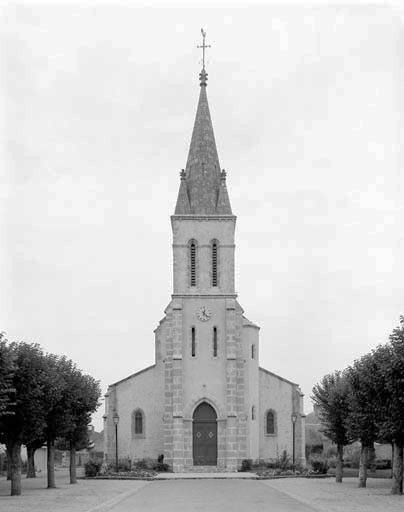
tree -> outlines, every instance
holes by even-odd
[[[44,399],[44,405],[46,410],[44,436],[46,440],[47,450],[47,488],[56,488],[54,467],[55,451],[55,440],[62,435],[65,429],[65,425],[67,406],[67,399],[69,390],[66,375],[74,366],[73,362],[64,356],[60,357],[53,354],[46,355],[48,369],[46,386],[45,387],[46,391]]]
[[[58,437],[63,437],[69,441],[70,457],[70,477],[71,483],[76,483],[76,472],[75,453],[77,444],[81,442],[86,434],[92,413],[97,409],[101,392],[99,383],[90,376],[82,373],[73,362],[65,357],[60,357],[49,354],[48,357],[52,378],[49,384],[46,407],[47,407],[45,437],[47,441],[48,459],[47,471],[48,477],[48,488],[55,488],[54,463],[54,456],[55,442]]]
[[[10,464],[11,484],[11,495],[21,495],[21,446],[27,433],[33,436],[42,432],[44,427],[43,402],[44,391],[45,361],[43,352],[39,345],[24,343],[11,343],[10,348],[14,357],[15,370],[13,374],[12,383],[14,390],[12,397],[14,404],[10,409],[12,414],[0,416],[0,442],[5,443]]]
[[[324,376],[319,383],[314,386],[312,392],[312,400],[317,407],[319,414],[319,418],[323,425],[322,432],[332,441],[337,445],[336,483],[342,482],[343,470],[343,448],[351,441],[346,426],[346,418],[349,411],[349,385],[347,381],[339,371]]]
[[[378,370],[377,374],[381,384],[377,386],[378,391],[375,397],[379,411],[378,420],[378,426],[381,437],[385,440],[393,443],[393,473],[392,494],[403,494],[403,458],[404,436],[404,316],[400,316],[400,325],[394,329],[389,338],[389,344],[379,347],[373,352]]]
[[[357,361],[343,373],[349,385],[349,403],[348,414],[346,420],[346,425],[350,439],[358,439],[361,443],[361,451],[359,469],[359,487],[366,487],[368,461],[378,435],[377,421],[379,410],[374,399],[378,382],[377,375],[377,366],[374,358],[372,354],[367,354]]]
[[[69,392],[66,398],[66,412],[64,438],[69,442],[70,458],[70,484],[77,483],[76,476],[76,450],[84,443],[88,444],[88,429],[91,419],[91,415],[100,405],[99,401],[101,394],[100,384],[93,377],[81,373],[78,369],[74,367],[66,374]]]
[[[12,384],[14,372],[15,370],[14,359],[12,351],[8,345],[4,333],[0,333],[0,416],[12,413],[11,408],[13,404],[11,397],[14,391]]]
[[[35,459],[35,454],[36,450],[40,448],[44,445],[45,441],[42,437],[35,439],[31,439],[31,436],[29,436],[30,440],[28,441],[24,441],[27,451],[27,478],[36,478]]]

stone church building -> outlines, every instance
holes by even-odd
[[[207,97],[207,74],[204,68],[200,74],[200,94],[186,167],[182,172],[175,212],[171,217],[173,237],[173,292],[163,317],[155,330],[155,360],[154,364],[109,386],[106,396],[104,422],[105,453],[108,461],[115,462],[116,450],[119,458],[139,459],[164,454],[164,459],[176,472],[191,470],[195,466],[205,466],[230,471],[238,470],[243,459],[276,459],[285,449],[291,458],[294,450],[296,464],[305,462],[303,396],[298,385],[259,366],[259,327],[246,317],[235,292],[235,233],[236,217],[232,211],[226,184],[226,172],[220,168]]]

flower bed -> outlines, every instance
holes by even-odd
[[[150,480],[154,479],[155,475],[157,475],[157,471],[149,470],[137,469],[132,471],[110,472],[110,471],[103,474],[99,474],[96,476],[88,476],[82,478],[89,479],[105,479],[130,480],[134,479],[135,480]]]
[[[300,472],[298,471],[294,472],[290,470],[282,471],[271,469],[266,469],[264,470],[260,470],[256,472],[258,479],[269,479],[292,478],[327,478],[332,477],[332,475],[320,473],[312,471],[307,471],[307,470]]]

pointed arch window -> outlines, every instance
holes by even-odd
[[[269,410],[266,415],[266,434],[269,435],[275,435],[276,433],[276,418],[275,413],[273,410]]]
[[[190,286],[192,287],[196,286],[196,258],[197,244],[195,240],[191,240],[189,244],[189,248],[190,270]]]
[[[144,437],[145,431],[145,427],[144,414],[142,410],[140,409],[135,409],[132,413],[132,423],[131,427],[132,433],[132,437]]]
[[[191,356],[194,357],[196,356],[196,336],[195,327],[192,327],[191,330]]]
[[[217,331],[217,327],[213,327],[213,357],[217,357],[218,349]]]
[[[251,409],[251,419],[254,420],[256,419],[256,410],[254,404]]]
[[[211,273],[212,281],[212,286],[217,288],[218,284],[218,242],[217,240],[213,240],[211,246],[211,254],[212,274]]]

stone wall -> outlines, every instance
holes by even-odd
[[[163,369],[161,365],[157,365],[148,368],[114,385],[110,386],[108,394],[108,412],[105,422],[107,426],[106,440],[107,458],[110,462],[115,462],[115,429],[112,418],[115,411],[119,414],[118,433],[118,457],[136,460],[146,457],[157,458],[159,454],[163,453],[163,419],[162,415],[164,386],[163,379]],[[144,434],[134,435],[132,427],[132,414],[135,409],[140,409],[144,414]]]
[[[275,459],[282,454],[282,450],[286,450],[289,456],[292,457],[293,445],[293,430],[291,416],[293,411],[298,412],[298,418],[296,423],[295,438],[296,445],[295,446],[296,463],[304,463],[304,420],[302,398],[298,386],[261,368],[259,374],[260,389],[259,387],[260,399],[259,417],[260,427],[260,443],[259,458],[265,460]],[[266,433],[266,414],[269,409],[274,410],[276,419],[275,434],[271,435]]]

